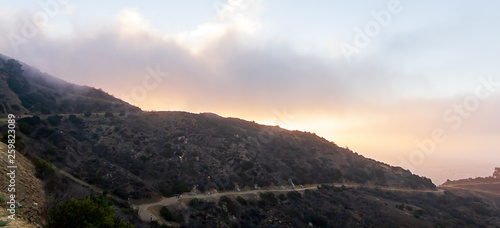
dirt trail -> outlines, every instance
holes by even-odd
[[[182,199],[175,197],[164,198],[159,201],[153,203],[149,203],[134,205],[134,209],[138,210],[139,218],[144,221],[150,221],[152,215],[152,219],[158,221],[162,222],[164,220],[159,217],[159,209],[163,206],[167,206],[177,204],[188,201],[193,198],[204,199],[218,198],[224,196],[233,196],[254,194],[255,195],[259,193],[270,192],[276,193],[283,192],[298,191],[313,190],[317,190],[317,185],[312,186],[308,186],[303,188],[289,189],[284,189],[256,190],[237,192],[233,191],[227,192],[223,192],[207,195],[209,194],[197,195],[182,195]],[[364,185],[356,184],[340,184],[329,184],[336,187],[340,187],[343,185],[346,187],[353,188],[365,187],[368,188],[384,190],[389,191],[410,192],[415,193],[432,193],[440,195],[444,194],[444,190],[440,189],[436,190],[419,190],[402,188],[398,188],[378,186]]]

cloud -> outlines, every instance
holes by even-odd
[[[263,7],[260,1],[234,1],[232,5],[222,5],[217,17],[190,30],[166,33],[156,28],[135,8],[125,8],[116,16],[114,21],[95,28],[79,30],[82,26],[75,23],[72,36],[60,37],[52,36],[43,31],[23,45],[19,53],[14,52],[8,42],[3,39],[0,43],[1,50],[12,56],[68,81],[101,88],[147,110],[184,110],[194,112],[213,112],[226,116],[234,116],[300,130],[313,131],[342,145],[346,145],[368,156],[398,165],[398,155],[410,153],[415,148],[414,141],[426,138],[435,127],[449,127],[442,119],[443,112],[454,104],[461,102],[467,94],[452,94],[446,97],[435,98],[432,93],[440,88],[434,88],[425,74],[408,73],[397,64],[389,65],[374,53],[348,65],[341,57],[329,61],[317,56],[297,53],[291,43],[260,39],[258,35],[265,27],[258,16]],[[470,139],[489,138],[498,134],[499,121],[495,118],[500,112],[491,107],[498,107],[499,96],[494,96],[488,101],[469,119],[461,130],[450,134],[450,138],[455,135]],[[148,90],[145,99],[140,101],[133,99],[134,88],[142,87],[149,68],[157,68],[168,74],[155,89]],[[295,117],[287,122],[278,118],[274,111],[285,109]],[[446,146],[435,153],[442,157],[452,156],[456,148]],[[0,24],[0,32],[5,35],[15,27],[15,23]],[[491,148],[483,148],[482,154],[486,156],[496,153]],[[475,149],[473,143],[464,144],[463,151]],[[9,15],[19,15],[23,13],[9,11]]]

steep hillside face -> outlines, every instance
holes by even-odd
[[[125,199],[129,197],[135,198],[150,197],[158,192],[166,196],[191,191],[195,186],[199,191],[219,190],[230,190],[268,186],[272,185],[279,186],[341,182],[348,182],[419,189],[431,188],[435,187],[429,179],[419,177],[407,171],[365,158],[347,149],[339,147],[333,143],[309,133],[285,130],[278,127],[264,126],[242,120],[224,118],[211,114],[194,114],[179,112],[157,112],[151,113],[142,112],[128,115],[110,114],[75,115],[23,118],[18,121],[23,128],[25,153],[33,153],[40,158],[52,161],[55,165],[80,178],[103,189],[109,189],[113,193]]]
[[[101,90],[89,87],[75,85],[50,76],[17,61],[0,56],[0,115],[9,113],[16,114],[40,114],[63,113],[76,113],[113,111],[117,112],[124,111],[139,111],[140,109],[115,98]]]
[[[114,195],[124,198],[141,198],[154,197],[160,194],[167,196],[190,191],[194,188],[201,191],[218,190],[234,190],[246,188],[341,182],[348,182],[419,189],[436,188],[430,180],[412,174],[408,171],[366,158],[310,133],[284,130],[278,127],[265,126],[242,120],[222,117],[212,114],[193,114],[181,112],[144,112],[99,90],[70,84],[41,73],[14,60],[2,59],[0,63],[1,86],[0,99],[4,113],[26,113],[25,117],[18,120],[18,124],[22,153],[34,157],[48,160],[77,178],[103,189],[109,189]],[[5,132],[4,125],[0,131]]]
[[[495,178],[498,168],[496,168],[493,176],[487,177],[482,177],[457,180],[452,181],[448,180],[440,186],[442,188],[461,196],[471,196],[483,198],[487,202],[497,209],[500,209],[500,178]]]
[[[42,182],[35,176],[35,168],[30,161],[20,154],[18,154],[14,157],[9,157],[9,155],[6,144],[0,142],[0,171],[2,175],[0,175],[0,194],[2,201],[2,209],[0,213],[2,221],[9,221],[8,226],[19,227],[39,227],[35,224],[44,225],[45,206],[46,200]],[[14,217],[15,221],[7,217],[13,215],[5,209],[10,209],[10,203],[6,203],[11,200],[11,194],[13,194],[17,212]],[[11,159],[15,161],[12,165],[8,161]],[[17,168],[7,168],[13,165]],[[6,174],[13,173],[13,175],[8,175]]]
[[[163,217],[171,222],[176,222],[185,227],[396,227],[500,227],[500,211],[483,202],[478,197],[461,197],[449,192],[439,193],[413,193],[401,191],[390,192],[378,189],[360,188],[346,188],[327,186],[319,186],[317,190],[305,190],[303,194],[295,192],[280,193],[276,194],[269,192],[261,193],[257,196],[242,197],[230,196],[222,196],[217,200],[193,199],[188,202],[186,206],[170,207],[170,215]]]

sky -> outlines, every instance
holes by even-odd
[[[495,166],[500,167],[500,55],[500,16],[497,12],[500,2],[488,1],[458,1],[360,0],[354,1],[238,0],[132,1],[84,1],[62,0],[18,1],[0,0],[0,53],[20,60],[52,75],[73,83],[101,88],[111,94],[145,110],[168,111],[211,112],[228,117],[236,117],[264,124],[311,132],[366,156],[431,178],[436,185],[446,180],[491,175]]]

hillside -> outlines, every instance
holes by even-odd
[[[140,109],[113,97],[105,92],[94,88],[72,84],[43,73],[32,67],[13,59],[9,59],[4,56],[0,55],[0,116],[6,116],[7,113],[16,114],[43,114],[45,115],[53,113],[80,113],[88,111],[95,112],[101,112],[111,110],[116,112],[125,111],[139,111]]]
[[[500,209],[500,177],[498,176],[498,172],[499,168],[497,168],[493,176],[487,177],[481,177],[464,179],[451,181],[452,180],[447,181],[440,186],[441,188],[462,196],[470,196],[479,197],[484,199],[495,208]]]
[[[265,126],[239,119],[223,118],[213,114],[195,114],[179,112],[143,112],[99,90],[70,84],[40,73],[13,60],[2,60],[0,66],[2,81],[2,104],[7,113],[13,110],[28,111],[29,116],[18,120],[24,148],[23,153],[29,153],[39,158],[49,160],[58,167],[87,182],[103,189],[108,189],[114,194],[123,198],[146,198],[160,195],[169,196],[173,194],[189,191],[194,187],[201,191],[216,190],[232,190],[236,188],[253,188],[257,186],[349,182],[418,188],[435,188],[430,180],[416,176],[407,171],[368,159],[310,133],[284,130],[278,127]],[[112,103],[119,104],[117,109],[110,109]],[[56,115],[73,112],[74,115]]]
[[[164,213],[163,217],[170,221],[178,222],[185,227],[500,227],[500,214],[498,210],[483,202],[479,197],[461,197],[449,192],[442,193],[393,191],[388,191],[380,189],[336,187],[325,185],[314,190],[296,191],[281,193],[264,192],[257,195],[242,196],[223,196],[217,199],[192,199],[177,205],[168,206],[170,213]]]
[[[150,113],[142,112],[128,115],[94,114],[87,117],[80,114],[65,117],[61,116],[50,116],[46,118],[28,117],[18,120],[23,135],[24,152],[34,153],[37,157],[51,161],[58,167],[87,182],[103,189],[109,189],[114,194],[123,198],[147,198],[160,194],[167,196],[190,191],[194,187],[201,191],[218,190],[233,190],[237,188],[253,188],[259,186],[302,184],[311,184],[341,182],[348,182],[411,188],[436,188],[430,180],[416,176],[407,171],[368,159],[309,133],[289,131],[276,127],[263,126],[242,120],[222,118],[211,114],[195,114],[176,112]],[[267,141],[258,140],[261,134],[272,135],[272,140]]]
[[[13,169],[9,169],[7,145],[1,142],[0,143],[0,170],[2,174],[0,177],[0,196],[2,203],[2,210],[0,210],[1,221],[9,221],[8,226],[27,227],[37,227],[37,224],[43,224],[45,212],[46,212],[45,206],[46,202],[45,194],[43,187],[42,181],[35,176],[35,168],[31,161],[19,154],[15,158],[15,164],[17,167],[14,178],[15,182],[13,187],[16,192],[8,192],[10,182],[11,178],[7,175]],[[18,210],[14,221],[7,218],[7,216],[12,215],[4,209],[8,209],[6,201],[10,201],[10,195],[15,193],[15,201],[21,204],[21,206],[17,205]]]
[[[395,227],[399,224],[410,227],[437,225],[440,218],[451,219],[443,225],[467,224],[467,218],[448,211],[443,215],[433,215],[444,208],[436,203],[436,186],[427,178],[414,175],[409,171],[370,159],[318,136],[312,133],[286,130],[276,126],[267,126],[235,118],[226,118],[210,113],[197,114],[182,112],[145,112],[100,90],[71,84],[44,74],[14,60],[2,59],[0,63],[0,95],[1,111],[0,124],[1,140],[5,141],[7,129],[5,117],[6,113],[22,114],[16,120],[17,150],[33,163],[56,167],[55,171],[38,176],[44,184],[33,187],[41,192],[45,191],[46,209],[51,208],[58,202],[102,192],[109,192],[118,209],[117,214],[122,218],[129,219],[141,228],[145,225],[128,205],[130,201],[137,205],[156,201],[179,194],[198,194],[252,191],[256,189],[279,189],[291,192],[302,185],[325,187],[312,190],[302,191],[302,197],[293,194],[277,202],[270,194],[251,197],[257,203],[242,204],[237,214],[227,215],[228,199],[213,199],[213,203],[181,202],[173,213],[186,215],[175,224],[193,227],[204,224],[212,227],[211,219],[226,221],[216,226],[223,226],[236,219],[240,227],[269,226],[268,221],[288,221],[282,227],[310,225],[326,227],[330,224],[350,226],[365,226],[369,224],[383,224]],[[472,209],[462,209],[463,213],[478,219],[470,220],[476,224],[496,224],[498,211],[480,202],[480,208],[488,211],[489,215],[480,215]],[[452,206],[451,201],[458,199],[455,195],[446,195],[443,201]],[[471,205],[475,200],[468,198],[456,205]],[[348,189],[328,186],[333,184],[360,187]],[[314,212],[316,208],[325,208],[320,212]],[[269,204],[258,200],[272,200]],[[398,193],[386,193],[395,189]]]

